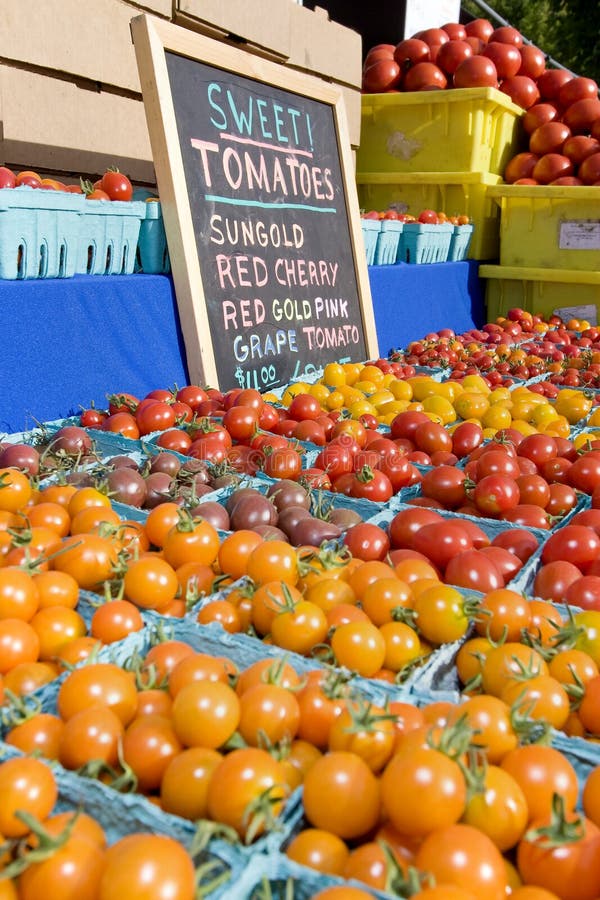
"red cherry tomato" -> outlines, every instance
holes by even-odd
[[[133,194],[133,188],[131,182],[128,177],[116,170],[111,169],[105,172],[102,178],[100,187],[107,195],[110,200],[131,201]]]
[[[445,581],[450,584],[486,593],[493,590],[504,587],[504,580],[495,563],[478,550],[468,550],[450,559],[445,572]]]
[[[473,497],[476,506],[483,514],[494,516],[503,514],[519,504],[520,494],[518,486],[515,479],[505,475],[487,475],[477,482],[474,490]]]

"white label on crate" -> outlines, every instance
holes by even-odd
[[[560,224],[559,237],[559,249],[596,250],[600,250],[600,221],[588,221],[565,221]]]
[[[597,308],[595,304],[557,308],[553,310],[553,314],[561,317],[563,321],[567,321],[572,318],[588,321],[593,326],[598,325],[597,316]]]

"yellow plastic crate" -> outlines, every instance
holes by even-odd
[[[519,121],[524,111],[500,91],[493,88],[473,88],[438,91],[379,94],[364,94],[361,99],[361,140],[357,155],[357,170],[365,172],[382,171],[412,172],[416,171],[473,172],[502,174],[509,159],[518,151],[520,135]]]
[[[500,207],[500,264],[504,266],[519,266],[588,271],[600,270],[600,186],[555,186],[501,185],[490,190],[490,195]]]
[[[467,214],[474,226],[468,257],[473,259],[492,260],[498,259],[500,210],[498,204],[488,196],[488,189],[502,181],[500,176],[487,173],[467,172],[414,172],[410,173],[392,172],[358,172],[356,176],[359,200],[362,208],[383,210],[393,208],[400,212],[408,212],[416,216],[426,207],[452,215]]]
[[[479,268],[479,276],[487,280],[485,290],[487,317],[492,322],[499,316],[504,316],[513,307],[519,307],[532,313],[548,316],[556,313],[564,319],[575,318],[585,319],[596,325],[600,319],[600,271],[594,272],[572,270],[484,265]]]

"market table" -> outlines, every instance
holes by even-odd
[[[1,332],[0,345],[2,364],[0,414],[0,431],[12,432],[29,429],[38,422],[58,418],[77,412],[76,402],[106,406],[106,394],[126,390],[142,396],[153,388],[183,384],[189,380],[173,285],[168,276],[139,274],[123,276],[76,276],[71,279],[0,281]],[[384,354],[443,326],[460,332],[484,323],[484,307],[476,260],[454,263],[369,267],[369,272],[380,353]]]

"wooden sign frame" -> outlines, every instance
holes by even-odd
[[[375,358],[379,353],[356,189],[353,160],[342,94],[336,86],[237,48],[147,15],[132,18],[131,26],[166,233],[179,314],[185,345],[189,375],[194,382],[227,389],[233,386],[221,378],[209,326],[210,318],[202,275],[202,261],[199,254],[167,62],[168,53],[235,75],[250,79],[260,85],[282,90],[329,106],[333,114],[350,243],[362,330],[361,340],[366,348],[366,358]],[[345,357],[343,353],[332,353],[331,361]]]

